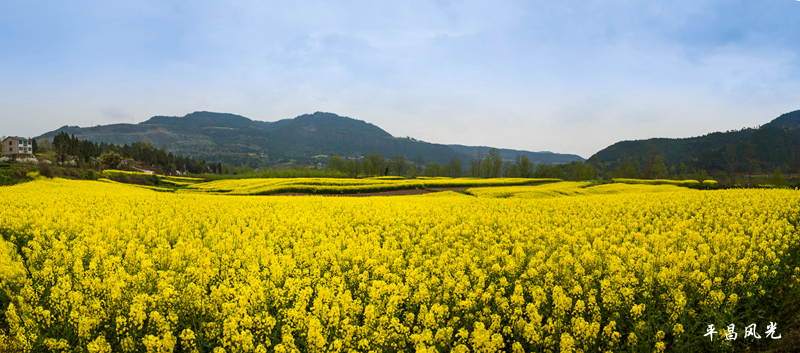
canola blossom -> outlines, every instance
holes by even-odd
[[[693,190],[671,186],[548,184],[499,191],[470,189],[477,197],[448,191],[417,196],[351,198],[238,196],[160,192],[118,183],[53,179],[0,188],[0,236],[0,304],[5,313],[0,324],[0,345],[11,351],[110,352],[450,352],[552,352],[729,350],[730,342],[702,337],[707,327],[748,321],[766,295],[798,281],[800,193],[794,190]],[[551,190],[537,194],[538,186]]]

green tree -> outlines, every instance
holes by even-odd
[[[122,160],[121,156],[115,152],[107,152],[100,156],[100,162],[107,168],[113,169],[117,168]]]
[[[437,176],[447,176],[448,174],[447,165],[439,164],[438,163],[436,164],[437,168]]]
[[[484,162],[484,176],[488,178],[495,178],[499,177],[502,170],[503,163],[500,150],[496,148],[489,149],[489,151]]]
[[[614,176],[618,178],[638,178],[639,174],[637,170],[636,166],[627,153],[623,152],[622,157],[621,155],[622,160],[618,163],[617,167],[614,172]]]
[[[746,153],[746,157],[748,161],[747,167],[748,175],[748,185],[751,185],[752,183],[753,174],[757,172],[759,169],[758,161],[756,156],[755,145],[752,138],[748,140]]]
[[[516,158],[517,175],[522,178],[530,178],[533,176],[534,164],[526,155],[517,155]]]
[[[581,174],[581,180],[596,180],[597,176],[597,170],[592,164],[588,163],[584,163],[583,166],[583,171]]]
[[[371,160],[367,159],[368,158],[363,158],[360,163],[361,169],[363,172],[365,176],[371,176],[375,175],[375,169],[372,164]]]
[[[439,170],[439,166],[438,163],[433,162],[429,162],[425,165],[424,174],[427,177],[434,177],[439,176],[438,174]]]
[[[229,175],[233,175],[234,173],[234,167],[226,163],[221,166],[221,174]]]
[[[706,170],[702,169],[693,169],[692,178],[693,179],[698,181],[702,183],[704,180],[708,180],[711,179],[709,175]]]
[[[360,167],[360,163],[359,162],[355,160],[349,159],[346,163],[348,176],[352,177],[354,178],[358,176],[359,171]]]
[[[737,157],[736,154],[736,150],[734,145],[727,145],[725,148],[725,158],[728,174],[732,178],[735,171],[736,161]]]
[[[653,179],[660,179],[664,178],[667,170],[662,158],[660,154],[654,157],[654,161],[651,168],[651,175]]]
[[[327,166],[329,170],[334,170],[345,173],[347,171],[347,167],[346,163],[343,158],[335,155],[330,158],[330,160],[328,166]]]
[[[45,138],[41,138],[37,141],[37,145],[39,152],[40,153],[45,153],[51,150],[51,144]]]
[[[517,164],[511,163],[507,161],[503,163],[503,167],[502,176],[505,177],[510,178],[514,178],[519,177],[519,173],[520,174],[518,169]]]
[[[469,156],[470,170],[470,176],[478,178],[482,176],[483,168],[482,169],[483,157],[482,152],[478,148],[475,157]]]
[[[57,161],[61,162],[65,161],[68,155],[67,148],[68,150],[69,136],[65,132],[61,131],[60,133],[54,136],[53,141],[53,149],[55,152],[57,157]]]
[[[635,176],[632,177],[635,178],[641,178],[642,174],[641,172],[642,170],[642,164],[640,161],[641,159],[637,153],[634,153],[633,159],[634,165],[634,170],[633,172]]]
[[[592,179],[595,180],[602,178],[603,170],[603,164],[598,160],[600,159],[596,156],[598,155],[592,155],[594,156],[590,157],[589,162],[592,166],[594,171],[594,174]]]
[[[689,170],[688,166],[686,166],[686,164],[682,162],[679,166],[679,179],[684,179],[684,180],[689,178],[688,176],[690,171]]]
[[[58,158],[55,152],[51,150],[48,151],[44,153],[44,155],[49,161],[53,163],[57,163],[58,162]]]
[[[448,166],[448,174],[450,177],[457,178],[461,176],[462,174],[462,168],[460,159],[456,156],[453,156]]]
[[[371,153],[364,158],[366,159],[362,162],[364,166],[364,171],[366,175],[374,175],[378,176],[383,175],[384,171],[386,167],[386,159],[379,153]]]
[[[424,164],[424,160],[421,154],[418,153],[414,158],[413,163],[414,161],[414,167],[413,176],[415,177],[421,175],[423,170]]]
[[[408,163],[405,157],[396,155],[389,160],[389,167],[390,171],[393,175],[400,176],[404,176],[408,166]]]
[[[786,179],[783,176],[781,172],[780,168],[777,168],[771,177],[771,184],[777,186],[782,187],[787,185]]]
[[[655,179],[653,176],[653,169],[655,162],[656,153],[656,149],[652,142],[647,142],[647,150],[644,156],[643,167],[643,175],[645,179]]]

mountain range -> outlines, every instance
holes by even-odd
[[[156,116],[137,124],[115,124],[90,127],[65,126],[38,136],[49,140],[62,131],[79,138],[99,143],[128,144],[138,141],[150,140],[155,146],[164,146],[170,153],[191,156],[208,161],[227,163],[232,165],[269,166],[281,163],[307,163],[326,162],[329,156],[336,155],[348,158],[359,158],[371,153],[379,153],[388,158],[397,155],[406,157],[409,161],[420,155],[425,162],[447,163],[455,156],[465,163],[479,151],[485,156],[489,148],[484,146],[476,147],[430,143],[410,138],[395,137],[373,124],[331,113],[318,112],[273,122],[258,121],[234,114],[199,111],[182,117],[166,116]],[[536,152],[501,149],[502,159],[512,160],[518,154],[525,154],[535,163],[565,163],[584,160],[578,155],[547,152]]]
[[[38,136],[48,139],[63,131],[80,139],[117,144],[123,144],[149,140],[156,146],[164,146],[169,152],[232,165],[271,166],[282,163],[325,163],[332,154],[348,158],[359,158],[370,153],[379,153],[388,158],[397,155],[406,157],[410,161],[420,155],[425,162],[448,163],[455,156],[465,165],[477,154],[487,155],[490,146],[449,145],[426,142],[407,137],[395,137],[377,126],[363,121],[330,113],[318,112],[273,122],[258,121],[234,114],[206,112],[195,112],[182,117],[156,116],[138,124],[115,124],[91,127],[65,126]],[[644,170],[657,154],[668,168],[672,166],[701,169],[709,172],[748,173],[771,172],[778,168],[785,172],[800,172],[800,110],[784,114],[759,127],[712,133],[692,138],[658,138],[618,142],[599,151],[590,158],[593,163],[611,171],[624,160],[630,160]],[[511,161],[518,155],[525,155],[536,164],[561,164],[583,160],[579,155],[500,149],[502,159]]]

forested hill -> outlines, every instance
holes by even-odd
[[[737,173],[760,173],[772,172],[779,167],[783,172],[800,173],[800,110],[784,114],[759,128],[752,128],[733,131],[711,133],[700,137],[676,139],[662,138],[618,142],[596,153],[591,159],[595,159],[609,168],[616,168],[620,162],[627,161],[641,165],[641,170],[646,171],[657,155],[667,167],[684,165],[688,168],[704,169],[712,174],[716,172]]]
[[[445,145],[425,142],[409,138],[398,138],[370,123],[330,113],[316,112],[274,122],[255,121],[239,115],[208,112],[195,112],[182,117],[155,116],[139,124],[116,124],[84,128],[73,126],[65,126],[39,136],[50,140],[61,131],[76,137],[99,143],[130,144],[134,142],[150,140],[157,147],[166,146],[167,150],[177,155],[191,156],[211,162],[220,162],[232,165],[267,166],[285,162],[308,163],[327,161],[327,156],[360,157],[372,153],[379,153],[388,158],[396,155],[403,156],[410,160],[419,155],[427,162],[448,163],[454,156],[466,162],[470,156]],[[573,160],[568,158],[560,162],[565,163]]]

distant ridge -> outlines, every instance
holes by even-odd
[[[266,128],[271,123],[252,120],[242,116],[228,113],[215,113],[203,111],[189,113],[185,117],[165,116],[155,116],[139,124],[152,125],[158,125],[181,126],[192,125],[198,127],[220,127],[243,128]]]
[[[689,168],[703,169],[711,173],[722,172],[745,173],[756,172],[760,173],[771,172],[778,168],[785,172],[800,172],[800,109],[782,115],[759,127],[723,132],[715,132],[703,136],[687,138],[653,138],[645,140],[627,141],[618,142],[598,152],[591,157],[613,169],[626,156],[633,159],[642,158],[650,153],[661,155],[666,166],[678,166],[682,164]]]
[[[775,127],[787,129],[793,129],[800,128],[800,110],[795,111],[783,114],[777,118],[766,124],[761,127]]]
[[[272,122],[257,121],[236,114],[199,111],[181,117],[171,116],[155,116],[138,124],[113,124],[84,128],[73,126],[65,126],[38,136],[50,139],[62,131],[81,139],[122,145],[149,140],[157,147],[164,146],[170,153],[196,157],[211,162],[220,162],[235,165],[244,164],[254,167],[274,165],[280,163],[308,163],[325,162],[332,154],[350,158],[359,158],[370,153],[379,153],[388,158],[398,155],[411,160],[418,155],[422,156],[425,162],[448,163],[454,156],[466,163],[470,155],[474,155],[474,148],[467,153],[461,152],[466,146],[455,147],[393,136],[379,127],[364,121],[325,112],[318,112]],[[541,163],[566,163],[578,156],[522,151],[514,151]],[[512,150],[502,150],[504,159]],[[487,151],[489,147],[478,147]],[[516,155],[506,158],[512,160]]]

